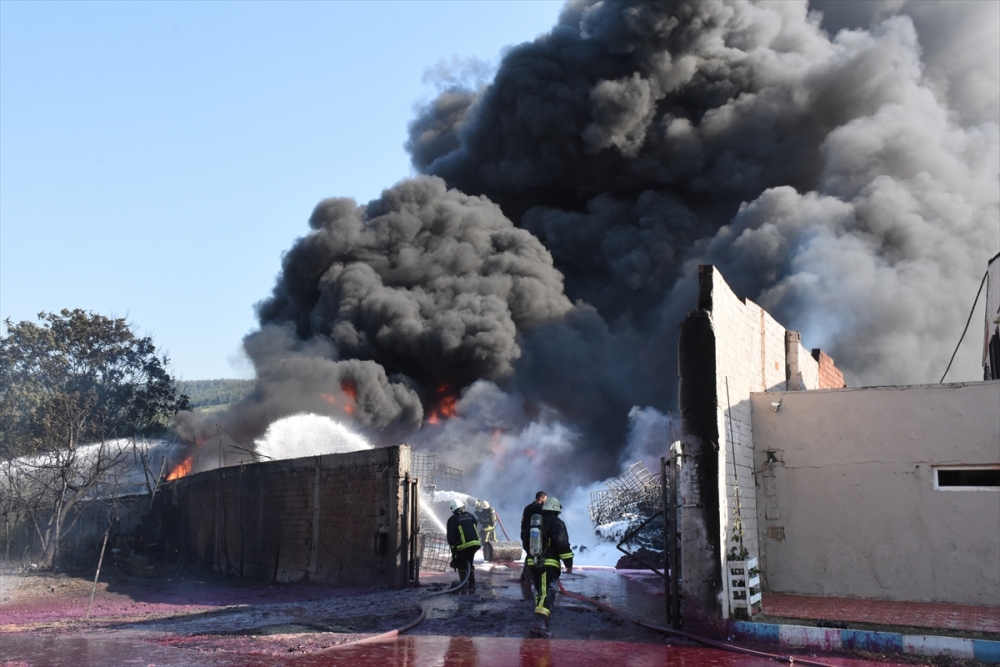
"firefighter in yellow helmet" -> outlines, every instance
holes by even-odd
[[[475,513],[481,533],[482,542],[492,542],[496,541],[496,533],[495,529],[497,521],[497,515],[495,509],[491,507],[487,500],[476,501],[475,508]]]

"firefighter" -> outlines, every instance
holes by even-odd
[[[541,514],[543,504],[547,498],[547,494],[543,491],[538,491],[535,495],[535,501],[525,507],[523,512],[520,531],[522,543],[525,554],[525,562],[522,570],[521,577],[522,582],[530,579],[530,569],[533,564],[533,560],[530,555],[529,540],[530,521],[532,516],[536,514]]]
[[[451,567],[458,570],[462,577],[468,568],[469,574],[469,579],[462,592],[466,591],[471,594],[476,593],[475,569],[473,565],[474,556],[481,546],[476,518],[467,511],[463,501],[457,499],[451,501],[450,508],[452,513],[447,522],[447,538],[452,554]]]
[[[497,520],[496,512],[486,500],[481,501],[477,501],[475,506],[476,510],[475,514],[481,531],[482,542],[492,542],[496,541],[496,537],[495,528]]]
[[[562,508],[559,499],[548,496],[542,507],[542,553],[532,569],[535,587],[535,617],[530,627],[530,634],[541,637],[550,637],[550,619],[558,588],[558,581],[561,571],[560,560],[566,567],[567,573],[572,573],[574,555],[571,549],[567,530],[565,524],[559,517]]]

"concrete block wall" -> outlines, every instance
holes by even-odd
[[[180,534],[177,538],[185,558],[227,573],[282,582],[305,580],[337,584],[404,586],[408,581],[407,542],[412,538],[400,517],[408,515],[401,483],[410,471],[409,447],[404,445],[356,452],[228,467],[193,475],[174,482]]]
[[[733,540],[738,502],[743,527],[743,547],[753,556],[760,556],[757,531],[756,489],[754,479],[754,444],[750,400],[751,393],[768,390],[781,391],[786,390],[786,329],[757,304],[737,296],[713,267],[714,272],[711,317],[716,336],[716,386],[719,399],[718,419],[720,436],[723,444],[719,452],[719,470],[726,483],[719,486],[724,550],[727,554],[738,544]]]
[[[740,543],[735,541],[737,517],[742,525],[742,547],[752,556],[763,558],[759,532],[757,474],[768,460],[764,452],[755,452],[751,395],[760,392],[779,392],[819,388],[821,381],[820,362],[802,346],[798,332],[787,330],[756,303],[737,296],[714,266],[699,266],[698,308],[682,322],[679,349],[680,374],[679,403],[683,423],[685,456],[680,482],[685,521],[681,525],[686,609],[681,610],[686,620],[696,616],[700,621],[729,616],[727,580],[722,574],[728,554],[734,549],[739,553]]]
[[[787,389],[791,391],[798,390],[814,389],[820,387],[820,364],[801,343],[800,332],[788,330],[786,334],[786,365]]]

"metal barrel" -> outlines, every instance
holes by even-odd
[[[486,542],[483,546],[483,556],[486,561],[515,561],[521,558],[522,552],[522,546],[520,542],[508,541],[494,541],[492,542]]]

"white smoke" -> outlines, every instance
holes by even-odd
[[[314,414],[298,414],[277,420],[270,425],[263,436],[255,441],[256,451],[262,458],[274,460],[354,452],[373,448],[366,440],[343,424],[328,417]]]

